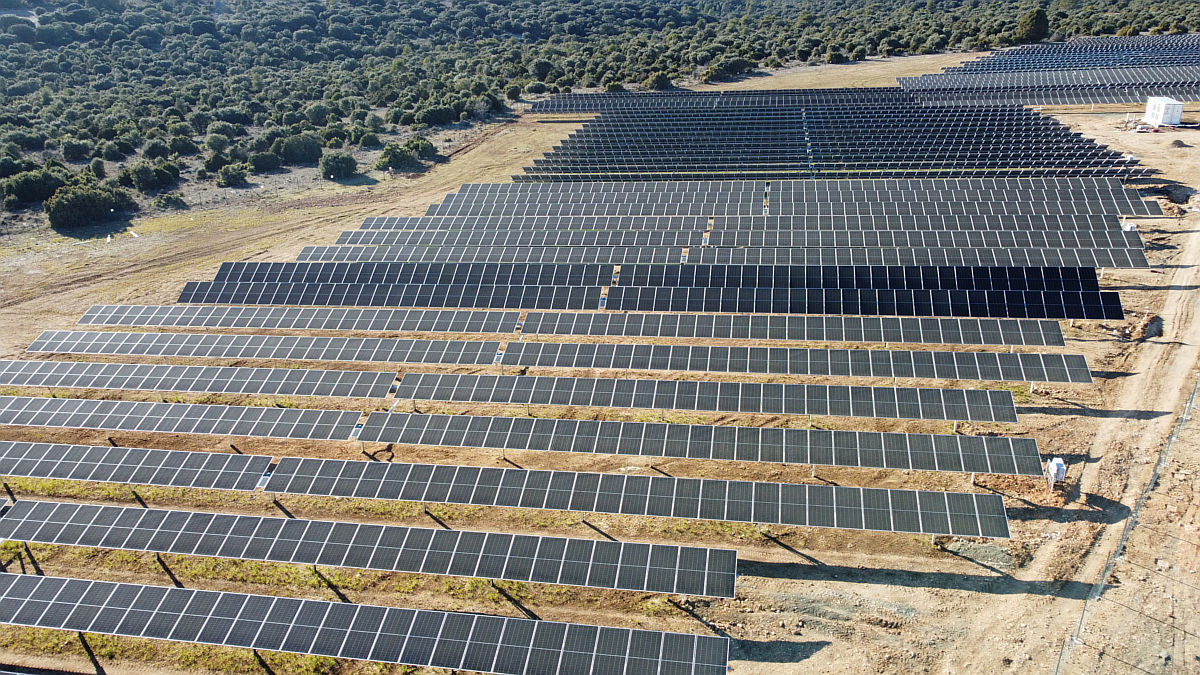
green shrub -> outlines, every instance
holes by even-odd
[[[198,154],[201,150],[198,146],[191,138],[184,136],[174,136],[168,140],[168,147],[171,153],[178,155],[187,156]]]
[[[262,173],[280,168],[282,164],[281,158],[273,152],[259,152],[250,154],[248,161],[254,173]]]
[[[62,173],[48,169],[38,169],[19,173],[5,180],[3,186],[3,193],[12,196],[18,203],[28,203],[46,200],[60,188],[66,184],[66,178]]]
[[[60,187],[45,203],[46,212],[52,226],[63,228],[77,227],[108,220],[118,213],[136,210],[138,206],[130,194],[119,188],[89,183]]]
[[[332,152],[324,155],[320,160],[320,169],[322,177],[331,180],[348,178],[357,173],[357,163],[353,156],[344,152]]]
[[[285,165],[310,165],[318,162],[322,154],[321,142],[316,135],[311,133],[305,133],[297,135],[279,139],[272,144],[271,151],[280,156]]]
[[[178,193],[171,192],[160,195],[155,198],[153,202],[154,206],[161,209],[181,210],[189,208],[183,197]]]
[[[420,159],[433,159],[438,155],[436,146],[424,137],[416,136],[407,140],[402,147]]]
[[[217,173],[216,183],[218,187],[240,187],[246,185],[247,165],[238,163],[236,164],[228,164],[221,167]]]
[[[388,142],[375,165],[376,170],[383,170],[392,169],[398,171],[411,171],[420,167],[420,162],[412,153],[404,149],[398,143]]]
[[[67,138],[63,140],[61,150],[63,158],[69,161],[84,161],[90,157],[94,149],[94,145],[91,141],[72,138]]]

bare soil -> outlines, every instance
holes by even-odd
[[[1070,467],[1066,484],[1052,494],[1034,479],[907,472],[784,466],[448,448],[270,440],[3,427],[0,438],[146,446],[269,454],[365,459],[364,451],[385,459],[539,468],[633,472],[1001,493],[1006,498],[1014,538],[992,541],[642,518],[433,505],[429,511],[455,529],[496,529],[598,538],[595,527],[614,538],[734,547],[743,561],[737,599],[716,601],[525,584],[502,585],[523,607],[543,618],[729,635],[736,673],[1051,672],[1079,621],[1084,601],[1111,554],[1195,381],[1200,324],[1194,321],[1200,272],[1200,214],[1168,204],[1177,217],[1137,219],[1156,269],[1107,271],[1104,284],[1120,291],[1130,315],[1124,322],[1077,322],[1066,329],[1068,352],[1085,354],[1098,378],[1093,386],[1043,386],[1015,391],[1022,420],[1016,425],[959,425],[959,432],[1034,436],[1047,456],[1064,456]],[[186,280],[209,278],[223,260],[289,260],[305,245],[325,244],[367,215],[417,215],[465,182],[504,181],[567,134],[575,124],[540,124],[528,116],[482,130],[446,163],[420,175],[353,187],[315,181],[208,208],[135,219],[130,231],[68,239],[40,229],[0,239],[0,256],[10,273],[0,278],[0,356],[30,358],[23,350],[44,328],[70,328],[91,303],[172,303]],[[1080,642],[1064,656],[1065,672],[1197,671],[1198,463],[1194,424],[1184,429],[1111,578],[1114,587],[1088,611]],[[8,569],[100,578],[205,588],[520,615],[523,610],[486,583],[430,577],[203,559],[134,553],[5,544],[0,554]],[[280,655],[225,649],[90,636],[87,644],[106,672],[401,672],[400,668]],[[1186,200],[1200,184],[1200,131],[1134,134],[1120,130],[1126,111],[1053,110],[1075,129],[1163,171],[1146,192]],[[397,410],[460,412],[858,429],[951,432],[948,423],[424,403],[401,403]],[[16,496],[57,498],[263,514],[280,512],[266,495],[137,488],[12,479]],[[933,71],[965,57],[947,55],[796,69],[719,86],[726,88],[886,85],[902,75]],[[96,672],[78,638],[61,632],[0,628],[0,661]],[[282,506],[299,517],[432,524],[419,505],[283,496]],[[373,410],[394,402],[294,398],[286,404]],[[161,400],[162,394],[61,390],[58,395]],[[254,403],[243,398],[167,395],[169,399]],[[918,381],[919,386],[978,386],[971,383]],[[695,378],[702,375],[623,373],[632,376]],[[381,368],[374,365],[321,363],[321,367]],[[314,365],[270,361],[271,366]]]

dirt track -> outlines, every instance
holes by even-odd
[[[935,549],[928,538],[793,528],[701,527],[671,521],[607,517],[588,521],[623,538],[735,545],[745,561],[737,600],[665,606],[660,599],[532,586],[524,600],[544,618],[726,633],[735,639],[734,672],[1053,672],[1065,637],[1075,630],[1086,594],[1097,579],[1195,379],[1200,327],[1195,321],[1200,283],[1200,213],[1178,219],[1149,219],[1140,224],[1162,274],[1141,270],[1106,274],[1106,284],[1121,290],[1127,308],[1146,309],[1164,318],[1164,336],[1134,343],[1112,339],[1117,326],[1085,322],[1069,330],[1066,351],[1086,353],[1094,370],[1118,373],[1090,387],[1043,387],[1023,401],[1020,425],[995,425],[1001,433],[1035,436],[1046,454],[1070,459],[1069,492],[1050,496],[1036,481],[982,477],[973,488],[967,476],[821,469],[820,479],[839,483],[1003,492],[1014,521],[1012,542],[940,541],[950,551]],[[570,130],[567,125],[539,125],[523,120],[493,128],[479,144],[419,177],[356,187],[327,186],[224,208],[133,221],[137,239],[126,233],[79,242],[39,232],[9,237],[0,250],[7,268],[23,271],[0,279],[0,356],[16,356],[44,328],[69,328],[88,305],[99,302],[172,302],[184,280],[210,277],[220,260],[288,260],[304,245],[326,243],[367,214],[415,215],[462,183],[504,180]],[[1084,644],[1072,649],[1067,672],[1123,671],[1122,661],[1153,673],[1197,670],[1197,624],[1197,446],[1194,442],[1176,444],[1174,465],[1149,501],[1141,522],[1169,536],[1135,530],[1113,599],[1153,617],[1102,601],[1089,616]],[[1187,137],[1192,149],[1174,148],[1172,135],[1131,135],[1115,129],[1124,114],[1083,115],[1073,112],[1062,119],[1195,189],[1200,173],[1200,138]],[[454,588],[449,600],[438,584],[351,573],[334,576],[354,600],[514,614],[516,609],[477,590]],[[173,559],[184,585],[330,598],[329,589],[291,571],[233,564],[206,566]],[[169,584],[151,557],[34,547],[45,571]],[[814,69],[734,83],[739,88],[810,86],[836,69],[839,86],[886,84],[896,76],[940,68],[945,57],[922,57],[861,66]],[[103,662],[109,673],[202,668],[262,671],[241,653],[190,661],[180,649],[113,640],[115,659]],[[449,508],[438,514],[454,527],[487,527],[594,537],[575,514],[526,514]],[[0,660],[90,669],[74,637],[54,634],[53,657],[36,656],[22,631],[0,629]],[[316,500],[285,500],[289,509],[315,517],[419,522],[421,515],[349,500],[334,505]],[[585,458],[528,453],[508,456],[527,467],[651,472],[647,461],[619,457]],[[806,468],[730,469],[727,462],[655,464],[678,475],[720,475],[729,471],[765,479],[813,482]],[[141,491],[152,505],[270,512],[269,499],[217,504],[211,494]],[[360,454],[352,444],[294,444],[253,440],[245,451],[352,458]],[[126,488],[72,494],[71,485],[10,481],[19,492],[132,503]],[[500,464],[499,452],[400,448],[397,458]],[[122,435],[121,443],[218,450],[216,439]],[[105,443],[104,433],[54,432],[55,439]],[[12,428],[0,430],[1,438],[47,437]],[[725,419],[726,423],[785,424],[785,420]],[[617,417],[624,413],[574,410],[569,414]],[[294,664],[266,656],[279,673]],[[819,424],[848,428],[847,420],[818,420]],[[349,672],[377,672],[359,664]]]

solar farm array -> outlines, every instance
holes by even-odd
[[[917,110],[903,91],[558,97],[541,108],[608,110],[514,184],[465,185],[419,217],[372,217],[328,246],[306,247],[295,262],[228,262],[210,280],[189,282],[174,305],[95,305],[79,321],[87,330],[46,330],[29,346],[30,359],[0,361],[0,426],[6,429],[184,434],[202,439],[257,438],[394,450],[393,462],[0,440],[0,476],[337,498],[931,535],[1008,538],[1006,507],[998,493],[832,485],[808,479],[808,466],[1039,477],[1043,471],[1036,441],[1011,435],[1019,421],[1012,390],[961,383],[1091,383],[1089,364],[1065,347],[1060,319],[1122,319],[1120,297],[1103,289],[1096,267],[1147,267],[1141,240],[1123,221],[1162,214],[1119,181],[1144,170],[1032,113],[1013,108],[922,107],[924,136],[884,141],[917,128],[901,118]],[[725,673],[731,656],[728,637],[0,573],[0,623],[484,672]],[[20,499],[0,513],[0,538],[45,544],[498,580],[619,591],[729,598],[737,595],[737,551],[719,547],[258,516]],[[542,459],[613,455],[671,460],[674,474],[527,469],[497,462],[490,450],[529,452]],[[688,417],[770,412],[787,421],[779,427],[644,421],[649,411],[688,411]],[[695,462],[716,460],[735,470],[770,464],[785,478],[773,481],[689,477]],[[954,434],[855,430],[865,420],[954,421]],[[254,397],[239,404],[121,400],[138,391]],[[412,447],[461,449],[475,464],[401,462]],[[486,405],[497,414],[417,412],[416,405]],[[218,365],[211,360],[267,362],[266,368]],[[985,433],[957,433],[959,420],[980,424]],[[812,416],[830,418],[836,430],[813,427]]]
[[[1146,170],[1117,153],[1094,143],[1052,119],[1018,106],[940,103],[897,88],[852,90],[812,90],[798,94],[771,91],[728,94],[667,93],[653,95],[657,106],[641,102],[623,108],[625,99],[637,100],[636,95],[617,96],[613,104],[598,95],[567,95],[563,102],[533,107],[546,112],[601,111],[543,158],[537,159],[515,181],[781,180],[862,178],[1071,176],[1132,178],[1146,174]]]
[[[1139,103],[1152,96],[1166,96],[1185,101],[1200,101],[1200,34],[1078,38],[1067,42],[1033,44],[991,53],[962,65],[945,69],[943,73],[900,78],[900,86],[925,102],[984,103],[1013,103],[1029,105],[1052,105],[1098,103]]]

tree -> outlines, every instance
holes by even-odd
[[[220,168],[217,175],[216,183],[218,187],[240,187],[246,185],[247,166],[245,164],[238,163],[234,164],[228,164]]]
[[[280,156],[284,164],[291,165],[309,165],[318,162],[322,154],[322,149],[319,137],[311,133],[306,133],[276,140],[271,147],[271,151]]]
[[[644,88],[655,90],[665,90],[670,88],[672,84],[670,77],[665,73],[660,71],[647,78],[642,84]]]
[[[212,133],[207,136],[205,144],[208,148],[217,153],[223,153],[229,146],[230,142],[230,138],[224,134],[216,133]]]
[[[90,141],[72,138],[68,138],[63,140],[61,149],[63,158],[69,161],[82,161],[89,158],[94,148],[94,144]]]
[[[324,155],[320,161],[320,169],[322,177],[330,180],[343,179],[353,176],[357,171],[357,163],[353,156],[345,152],[331,152]]]
[[[520,99],[521,94],[521,90],[520,86],[514,84],[509,86],[505,91],[506,98],[511,101],[516,101]]]
[[[434,159],[437,155],[437,151],[436,146],[424,137],[418,136],[414,136],[406,141],[403,146],[404,149],[419,158],[429,160]]]
[[[48,169],[39,169],[19,173],[5,180],[3,184],[3,194],[13,197],[17,202],[26,203],[42,201],[47,199],[67,182],[61,173]]]
[[[1049,33],[1049,23],[1045,10],[1039,7],[1031,10],[1019,19],[1014,37],[1018,43],[1029,43],[1038,42],[1046,38]]]
[[[412,170],[420,167],[420,163],[413,154],[402,148],[399,144],[392,142],[387,143],[375,165],[376,170],[386,170],[390,169],[399,171],[406,170]]]
[[[136,210],[137,204],[129,193],[118,188],[89,183],[60,187],[45,203],[45,209],[51,225],[58,228],[68,228],[82,226],[111,219],[118,213]]]
[[[273,152],[265,152],[253,153],[249,156],[248,161],[255,173],[262,173],[280,168],[282,164],[281,158]]]

